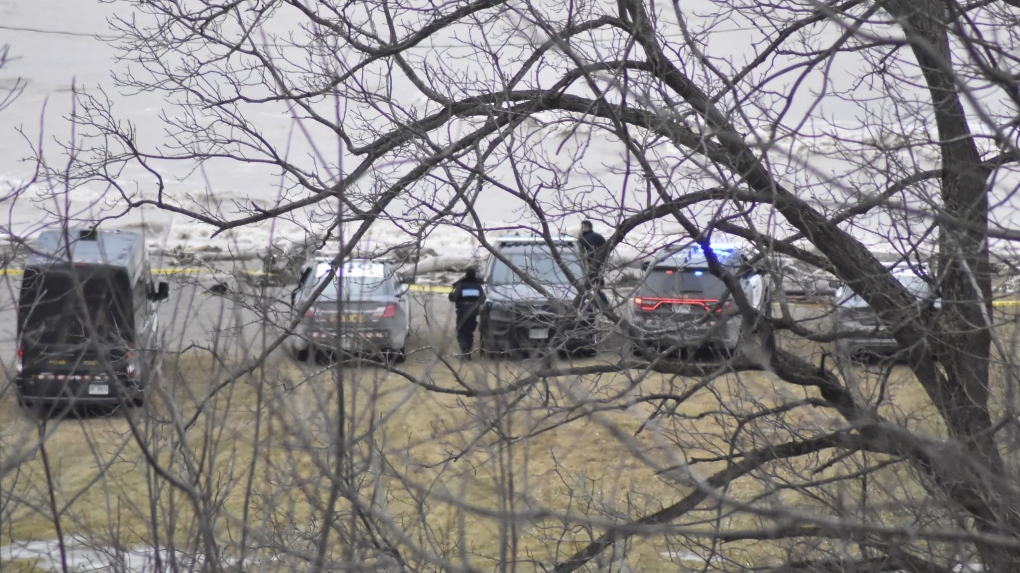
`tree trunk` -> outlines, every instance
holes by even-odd
[[[949,432],[980,457],[990,479],[1001,482],[1004,478],[1003,461],[996,446],[988,410],[990,345],[991,279],[987,241],[988,200],[986,178],[955,82],[948,39],[949,11],[943,0],[889,0],[883,7],[899,20],[921,69],[929,91],[940,143],[942,163],[941,196],[945,217],[939,228],[938,273],[942,307],[928,343],[936,350],[945,372],[938,380],[932,398],[945,419]],[[977,519],[978,527],[983,531],[1006,535],[1020,533],[1020,523],[1015,516],[1015,500],[994,499],[990,492],[1003,491],[994,484],[983,491],[958,491],[958,498]],[[1020,552],[978,545],[987,568],[996,571],[1020,571]]]

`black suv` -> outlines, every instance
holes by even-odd
[[[480,314],[481,348],[483,353],[490,356],[508,352],[555,348],[577,354],[595,355],[594,305],[590,304],[594,295],[579,296],[579,292],[554,256],[550,247],[542,238],[503,239],[495,245],[500,256],[508,261],[509,265],[495,256],[490,257],[484,272],[486,299]],[[584,281],[584,268],[573,238],[564,238],[554,242],[558,256],[575,281]],[[522,275],[539,286],[540,290],[529,284]]]

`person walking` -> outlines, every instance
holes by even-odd
[[[477,271],[473,268],[467,268],[464,276],[453,284],[453,289],[449,295],[449,300],[455,304],[456,314],[457,339],[463,358],[470,360],[474,339],[474,333],[478,326],[478,312],[485,298],[481,279],[477,279]]]
[[[591,287],[595,292],[603,304],[608,304],[608,299],[602,290],[603,283],[600,270],[601,266],[597,258],[597,250],[606,244],[605,238],[600,234],[594,231],[592,223],[588,219],[581,222],[581,235],[579,241],[579,246],[587,274]]]

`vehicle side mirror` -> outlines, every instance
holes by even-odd
[[[837,280],[830,280],[828,283],[829,287],[833,289],[837,289],[841,287],[842,285],[841,281]]]
[[[157,290],[153,291],[150,289],[148,297],[150,301],[156,302],[157,301],[164,301],[169,299],[169,283],[162,281],[158,283]]]
[[[416,283],[416,277],[412,275],[405,275],[400,277],[399,283],[403,285],[411,285]]]

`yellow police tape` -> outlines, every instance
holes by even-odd
[[[209,269],[203,268],[191,268],[183,267],[181,268],[158,268],[151,271],[153,275],[168,276],[182,276],[209,275],[214,274]],[[409,286],[409,290],[416,292],[438,293],[445,294],[451,292],[453,288],[443,285],[413,284]],[[19,276],[23,274],[22,269],[0,269],[0,276]],[[261,271],[245,270],[241,273],[251,276],[272,276],[276,273]],[[230,274],[226,272],[222,274]]]
[[[165,276],[184,275],[213,274],[206,268],[183,268],[161,268],[152,270],[152,274]],[[410,291],[445,294],[451,292],[453,288],[443,285],[413,284],[408,286]],[[992,307],[1011,307],[1020,306],[1020,300],[993,300]],[[19,269],[0,269],[0,276],[19,276],[24,273]],[[276,273],[263,271],[245,270],[242,273],[251,276],[272,276]],[[821,306],[821,303],[794,302],[793,304],[800,306]]]

